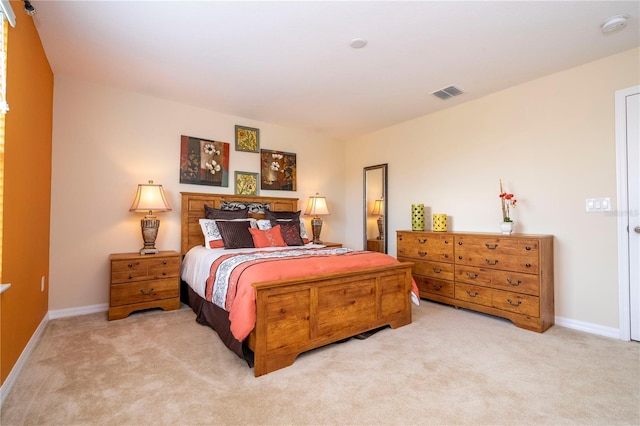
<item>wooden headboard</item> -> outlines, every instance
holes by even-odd
[[[298,211],[298,198],[271,197],[259,196],[248,196],[228,194],[213,194],[201,193],[181,192],[182,199],[181,208],[181,253],[184,255],[191,248],[198,245],[204,245],[204,239],[198,219],[204,218],[204,205],[214,208],[220,208],[221,202],[225,201],[230,202],[255,203],[269,203],[271,211]],[[262,214],[250,214],[250,216],[260,219],[265,215]]]

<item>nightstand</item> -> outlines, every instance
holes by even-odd
[[[328,242],[325,241],[321,243],[321,244],[327,247],[336,248],[340,248],[344,245],[342,243]]]
[[[137,253],[123,253],[111,254],[109,257],[111,265],[110,300],[108,315],[109,320],[121,319],[126,317],[134,311],[158,307],[167,310],[180,309],[180,253],[173,251],[162,251],[157,254],[147,255],[141,255]]]

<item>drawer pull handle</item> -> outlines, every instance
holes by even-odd
[[[468,290],[466,290],[466,293],[471,297],[476,297],[478,296],[478,292],[474,292],[473,294]]]
[[[489,265],[494,265],[498,264],[498,260],[497,259],[493,261],[492,261],[489,259],[485,259],[486,263]]]
[[[461,260],[463,259],[463,256],[458,256],[458,259]]]
[[[148,291],[143,290],[145,289],[141,289],[140,292],[144,295],[151,295],[154,290],[154,288],[152,288]]]
[[[448,254],[444,254],[443,256],[446,260],[447,259],[449,258]]]
[[[166,276],[167,274],[166,270],[165,272],[164,270],[162,273],[163,276]]]
[[[167,261],[165,259],[162,263],[163,265],[167,265]]]
[[[458,245],[461,246],[463,244],[462,241],[458,241]]]
[[[434,290],[439,290],[437,291],[441,290],[443,286],[441,285],[432,284],[432,286]]]
[[[133,266],[132,262],[131,264],[130,262],[127,266],[129,267],[127,268],[132,268]]]
[[[425,251],[419,251],[418,254],[422,257],[426,256],[427,254],[427,252]]]
[[[515,287],[515,286],[519,286],[522,282],[521,280],[516,280],[518,281],[513,282],[511,278],[507,278],[506,281],[511,285]]]
[[[510,305],[514,306],[518,306],[523,302],[519,300],[518,299],[517,303],[514,303],[511,299],[507,299],[507,301]]]
[[[129,274],[128,279],[132,279],[133,277],[134,276],[130,275]]]
[[[399,235],[398,238],[399,241],[402,241],[403,239],[402,235]]]
[[[423,244],[427,242],[427,238],[422,239],[418,238],[418,242],[421,244]]]
[[[478,276],[478,274],[473,274],[473,275],[468,272],[466,272],[467,277],[470,279],[476,279]]]
[[[432,268],[435,273],[440,273],[442,272],[442,268],[434,267]]]
[[[449,242],[450,241],[446,240],[445,239],[444,244],[448,244]]]
[[[530,252],[531,248],[530,246],[526,246],[525,248],[528,252],[529,250]]]
[[[531,268],[532,265],[530,263],[526,263],[525,265],[527,268]]]
[[[493,250],[497,249],[498,245],[497,243],[492,245],[487,243],[485,243],[485,245],[488,249]]]

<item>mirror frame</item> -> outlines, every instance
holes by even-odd
[[[367,251],[367,220],[369,216],[367,195],[368,191],[368,172],[377,170],[381,170],[382,174],[382,180],[381,185],[384,211],[384,223],[383,228],[384,232],[383,243],[383,252],[388,253],[388,219],[387,221],[388,213],[388,188],[387,184],[388,178],[388,163],[380,164],[363,168],[363,240],[363,249]]]

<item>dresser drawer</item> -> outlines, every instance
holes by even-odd
[[[172,298],[179,297],[179,284],[176,278],[167,279],[121,284],[115,284],[111,286],[110,301],[110,306],[116,306],[146,302]]]
[[[465,283],[478,285],[537,296],[539,295],[539,276],[537,275],[506,271],[497,270],[467,266],[455,265],[455,281]]]
[[[413,259],[428,260],[451,263],[453,260],[454,249],[453,248],[453,236],[449,235],[439,235],[432,233],[422,233],[414,232],[408,233],[398,232],[397,251],[398,256],[408,257]]]
[[[416,283],[421,294],[436,295],[445,297],[450,298],[454,298],[454,283],[451,281],[440,280],[426,277],[418,276],[414,276]]]
[[[511,292],[496,290],[492,290],[492,302],[494,307],[502,310],[534,317],[540,317],[540,309],[539,298],[537,297]]]
[[[490,269],[480,268],[468,266],[460,265],[455,265],[455,278],[456,282],[462,282],[466,283],[486,286],[490,286],[492,278]]]
[[[490,288],[459,283],[455,283],[455,299],[461,300],[481,305],[488,306],[492,306],[492,291]]]
[[[454,268],[453,264],[438,262],[425,261],[421,261],[411,260],[414,262],[413,273],[418,275],[422,275],[428,277],[444,280],[448,280],[453,281],[454,277]]]
[[[539,273],[539,244],[537,240],[529,239],[518,239],[507,237],[456,236],[455,245],[455,259],[458,264],[531,273]]]
[[[540,282],[540,275],[526,274],[514,272],[493,270],[491,274],[492,278],[491,287],[504,290],[531,295],[535,296],[539,296]]]

